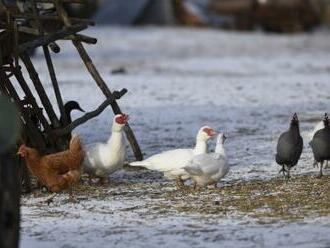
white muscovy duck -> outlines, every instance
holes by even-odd
[[[102,184],[104,183],[104,179],[109,177],[109,175],[122,168],[123,166],[126,153],[126,148],[124,136],[123,129],[128,120],[128,115],[124,114],[119,114],[114,116],[113,121],[112,128],[112,132],[109,139],[108,139],[107,143],[97,143],[89,145],[86,150],[86,156],[83,163],[84,172],[89,175],[89,182],[91,183],[92,176],[99,177]]]
[[[196,139],[196,144],[194,149],[178,149],[166,151],[159,154],[154,155],[145,160],[130,163],[131,166],[137,166],[144,167],[150,170],[154,170],[158,171],[163,172],[166,177],[172,179],[176,179],[178,189],[184,185],[184,180],[189,179],[189,175],[183,168],[191,158],[195,155],[207,153],[208,149],[207,141],[213,137],[217,134],[211,127],[207,126],[203,126],[198,132]]]
[[[216,187],[219,180],[225,176],[229,171],[229,166],[228,161],[224,147],[224,143],[227,137],[222,133],[220,133],[217,138],[217,142],[216,147],[214,153],[202,154],[196,155],[189,161],[188,165],[183,168],[189,174],[191,178],[194,182],[194,189],[196,189],[196,186],[204,187],[213,183]]]

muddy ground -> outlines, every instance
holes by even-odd
[[[148,27],[135,29],[97,28],[88,33],[99,38],[99,45],[87,47],[112,90],[127,87],[130,92],[119,102],[125,112],[131,114],[131,125],[146,156],[168,149],[194,146],[195,134],[201,125],[208,124],[227,134],[226,146],[232,170],[219,184],[219,188],[193,192],[189,190],[179,191],[159,173],[142,170],[125,169],[110,176],[110,185],[104,187],[84,184],[76,188],[76,203],[69,202],[67,194],[62,194],[49,205],[41,203],[48,195],[38,190],[22,198],[22,247],[122,247],[153,247],[157,245],[164,247],[271,247],[330,247],[329,171],[325,171],[326,176],[321,179],[316,178],[317,169],[312,166],[312,154],[308,145],[309,133],[325,112],[329,111],[330,91],[329,77],[330,73],[330,33],[326,31],[309,34],[290,36],[267,35],[258,33],[236,33],[213,30],[165,29]],[[86,73],[75,51],[70,47],[61,44],[63,53],[55,56],[55,65],[65,100],[77,100],[85,110],[92,110],[105,99]],[[293,170],[292,179],[287,182],[278,174],[279,168],[274,161],[276,142],[279,134],[287,128],[290,115],[296,111],[299,115],[304,142],[304,151],[298,166]],[[77,129],[86,144],[108,139],[113,114],[108,109],[98,118]],[[38,53],[35,60],[42,80],[49,81],[43,57]],[[124,72],[115,74],[110,72],[119,68],[125,68]],[[128,148],[128,161],[135,159]]]

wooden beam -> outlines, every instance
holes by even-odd
[[[28,54],[26,52],[22,54],[21,53],[20,57],[25,65],[26,68],[34,85],[37,92],[47,114],[50,120],[52,125],[56,128],[60,126],[59,120],[56,115],[52,105],[47,95],[46,91],[45,91],[38,75]]]
[[[15,89],[8,78],[7,78],[6,74],[2,69],[0,66],[0,80],[5,88],[6,88],[10,96],[14,101],[16,104],[25,123],[27,134],[29,137],[32,143],[32,145],[40,150],[46,150],[46,143],[44,139],[44,138],[39,131],[35,126],[35,125],[27,114],[24,107],[21,102],[21,100]]]
[[[22,89],[26,97],[28,103],[31,104],[32,108],[33,108],[38,119],[39,121],[40,119],[41,124],[44,128],[45,131],[49,134],[51,134],[51,127],[50,127],[48,122],[44,116],[40,110],[39,112],[39,107],[24,77],[23,76],[20,68],[14,68],[12,64],[12,72],[14,73],[15,77]],[[56,144],[52,142],[54,140],[50,140],[50,142],[55,149]]]
[[[87,25],[81,24],[76,24],[78,25],[73,25],[70,27],[63,28],[63,29],[53,34],[51,34],[39,37],[31,41],[29,41],[19,45],[18,50],[19,53],[22,53],[40,46],[47,45],[50,43],[60,39],[64,39],[66,37],[81,31],[87,28]]]
[[[97,43],[97,39],[95,38],[80,34],[74,34],[76,35],[72,35],[68,37],[66,37],[70,40],[75,40],[89,44],[95,44]]]
[[[43,46],[43,49],[46,61],[49,73],[52,83],[54,91],[57,101],[60,112],[65,125],[68,124],[67,116],[66,115],[62,98],[60,90],[56,76],[55,71],[51,57],[48,47],[47,45]]]
[[[96,68],[91,59],[87,53],[81,42],[73,40],[74,41],[72,41],[77,50],[87,69],[95,81],[98,86],[106,97],[109,98],[113,97],[112,93],[99,73]],[[129,141],[135,156],[137,160],[142,160],[143,156],[137,141],[133,132],[128,123],[127,123],[124,129],[128,140]],[[114,113],[117,114],[121,114],[122,112],[119,106],[115,100],[111,105]]]
[[[114,97],[110,97],[101,104],[96,110],[89,112],[85,114],[81,117],[77,119],[65,127],[65,128],[54,130],[53,133],[58,136],[63,136],[68,134],[72,132],[72,130],[76,128],[78,126],[99,115],[100,114],[105,110],[105,108],[115,101],[115,99]]]

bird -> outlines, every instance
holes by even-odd
[[[126,154],[126,147],[123,129],[127,122],[129,117],[127,114],[118,114],[114,116],[112,124],[112,132],[107,142],[108,143],[97,143],[89,145],[86,149],[86,155],[85,159],[83,163],[84,172],[89,175],[89,182],[91,184],[93,176],[100,178],[100,183],[104,185],[104,180],[111,174],[123,167]]]
[[[25,159],[27,166],[33,175],[35,175],[40,183],[47,188],[50,192],[57,193],[70,188],[79,180],[81,173],[81,166],[85,155],[80,138],[77,136],[73,136],[71,140],[69,145],[69,149],[64,151],[52,154],[47,155],[43,155],[39,153],[39,151],[33,148],[29,147],[24,144],[21,145],[17,153],[20,156]],[[53,198],[56,195],[53,195],[49,200]]]
[[[323,128],[324,128],[324,123],[322,119],[321,121],[317,123],[312,131],[308,133],[308,137],[310,141],[314,138],[313,137],[317,131]]]
[[[283,174],[287,179],[290,178],[290,172],[291,168],[295,166],[300,158],[303,148],[303,140],[300,134],[298,117],[295,112],[291,121],[289,130],[281,134],[278,141],[277,146],[277,153],[275,158],[277,163],[282,167],[279,173],[283,172]]]
[[[74,110],[78,110],[82,112],[85,112],[80,106],[78,102],[74,101],[69,101],[64,104],[64,110],[66,117],[67,124],[68,124],[72,123],[71,112]],[[60,122],[63,127],[65,125],[64,121],[64,117],[62,115],[60,118]]]
[[[194,189],[198,187],[204,187],[213,183],[216,189],[218,181],[226,175],[229,171],[229,165],[224,146],[224,144],[226,137],[224,133],[219,133],[217,137],[217,141],[215,151],[214,153],[211,153],[195,155],[183,169],[189,174],[191,178],[194,182]]]
[[[170,179],[175,179],[178,188],[183,188],[185,180],[189,179],[190,175],[184,170],[184,168],[192,157],[195,155],[207,153],[208,149],[207,141],[218,133],[214,129],[208,126],[204,126],[200,128],[196,137],[196,143],[195,148],[191,149],[176,149],[163,152],[152,156],[142,161],[131,162],[130,165],[144,167],[150,170],[155,170],[164,173],[164,176]]]
[[[310,146],[312,147],[314,158],[316,164],[320,163],[320,168],[319,177],[322,177],[323,173],[323,167],[324,161],[326,161],[330,160],[330,132],[329,119],[327,113],[325,113],[323,121],[324,127],[316,132],[311,142],[310,141]]]
[[[321,121],[317,123],[317,124],[312,131],[308,133],[308,136],[310,141],[309,143],[311,142],[316,132],[324,128],[324,122],[322,119]],[[324,168],[328,168],[329,166],[328,160],[327,160],[325,165]],[[318,166],[317,160],[316,162],[315,159],[313,165],[314,167]]]

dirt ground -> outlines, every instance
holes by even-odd
[[[329,170],[325,171],[326,176],[321,179],[316,178],[317,169],[312,166],[312,154],[308,144],[310,132],[325,112],[329,110],[330,32],[324,31],[312,34],[280,36],[257,33],[240,33],[203,29],[152,28],[124,29],[103,27],[92,30],[88,34],[99,38],[99,45],[87,47],[112,90],[126,87],[130,91],[119,102],[125,112],[131,115],[131,125],[134,130],[146,157],[164,150],[193,146],[196,133],[200,126],[207,124],[227,134],[226,148],[231,166],[230,174],[219,183],[219,188],[194,192],[190,190],[179,191],[159,173],[145,170],[125,169],[110,176],[110,184],[105,187],[84,184],[75,188],[77,203],[69,202],[67,193],[57,196],[50,205],[40,203],[49,195],[38,190],[22,198],[22,247],[148,247],[160,246],[165,247],[330,247],[330,213],[330,195]],[[77,100],[86,111],[92,110],[105,99],[91,80],[73,48],[62,44],[62,54],[55,55],[55,65],[65,100]],[[287,182],[278,174],[279,167],[274,160],[276,142],[280,133],[287,129],[290,116],[294,111],[298,113],[301,123],[301,130],[304,140],[304,151],[298,165],[293,171],[291,180]],[[87,143],[105,141],[109,137],[113,113],[108,109],[100,117],[75,130]],[[42,80],[49,82],[43,56],[38,53],[35,60]],[[114,74],[110,71],[125,67],[124,73]],[[134,160],[129,147],[127,160]],[[210,142],[211,151],[215,145]]]

